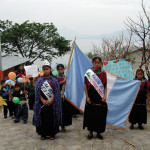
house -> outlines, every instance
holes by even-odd
[[[133,51],[129,53],[131,54],[128,54],[128,59],[129,57],[132,61],[132,63],[133,75],[135,76],[136,71],[139,67],[141,65],[142,59],[142,50],[140,49],[136,50]],[[143,69],[145,73],[145,76],[148,80],[148,78],[145,71],[145,65],[143,65],[142,68]],[[150,58],[147,62],[147,64],[150,71]],[[148,58],[148,57],[150,54],[150,53],[148,50],[146,53],[146,58]]]
[[[21,57],[15,56],[4,56],[6,57],[2,57],[2,77],[5,81],[6,79],[7,81],[9,72],[15,72],[13,71],[17,70],[17,67],[20,65],[24,65],[27,61],[28,63],[29,59]]]

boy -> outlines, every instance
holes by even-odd
[[[20,95],[19,99],[20,97],[20,102],[19,102],[17,110],[16,119],[15,118],[14,123],[19,123],[20,119],[21,116],[22,118],[22,119],[24,122],[25,125],[27,123],[28,115],[27,99],[27,91],[23,88],[25,87],[21,87]]]
[[[6,99],[7,106],[4,105],[3,108],[4,106],[4,117],[6,120],[7,117],[7,113],[9,109],[9,113],[10,117],[13,115],[11,109],[11,104],[9,100],[9,95],[7,90],[6,89],[5,80],[3,80],[1,81],[1,85],[0,96],[4,99]],[[8,88],[8,90],[9,90],[9,89]]]

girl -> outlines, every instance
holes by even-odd
[[[26,76],[26,72],[23,65],[20,65],[18,69],[15,73],[16,73],[16,78],[22,77]]]
[[[56,78],[51,75],[51,68],[48,62],[43,66],[42,70],[43,69],[44,76],[39,78],[36,84],[35,95],[34,114],[33,123],[36,127],[36,130],[39,135],[41,135],[41,140],[45,140],[47,136],[50,136],[50,140],[54,140],[55,139],[55,135],[59,132],[59,126],[62,125],[62,105],[61,101],[59,84]]]
[[[101,80],[102,85],[104,90],[103,91],[103,98],[100,96],[98,92],[92,84],[88,79],[86,75],[85,77],[85,87],[86,101],[84,117],[84,123],[83,128],[87,127],[87,128],[89,131],[89,133],[87,137],[89,139],[93,138],[93,132],[97,132],[97,138],[101,140],[103,140],[103,136],[99,133],[101,133],[105,131],[106,124],[107,108],[106,98],[107,92],[107,81],[106,72],[101,69],[102,62],[101,58],[97,57],[94,57],[92,61],[93,65],[93,68],[91,69],[90,70],[99,81]]]
[[[63,110],[63,121],[62,130],[60,131],[65,132],[66,132],[65,126],[68,126],[72,124],[72,110],[73,106],[66,100],[64,99],[66,98],[62,98]],[[55,77],[58,79],[60,86],[60,90],[62,90],[63,83],[64,84],[66,83],[66,80],[63,79],[65,78],[64,71],[64,65],[62,64],[58,64],[57,67],[58,75]]]
[[[138,128],[142,130],[144,129],[142,125],[142,123],[146,124],[147,122],[147,113],[146,104],[148,105],[149,89],[149,83],[144,76],[144,71],[141,69],[137,69],[136,73],[135,80],[137,80],[141,81],[140,90],[133,106],[131,113],[129,117],[129,122],[131,123],[130,128],[130,129],[134,129],[134,124],[138,123]]]

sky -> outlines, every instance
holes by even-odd
[[[73,40],[76,35],[77,39],[77,43],[81,50],[87,52],[91,50],[94,43],[98,44],[100,40],[96,39],[92,40],[91,38],[89,41],[89,38],[80,40],[79,37],[93,37],[96,35],[102,35],[114,33],[118,33],[126,29],[125,22],[128,16],[136,21],[140,11],[142,10],[140,4],[142,0],[1,0],[0,5],[0,20],[9,20],[15,23],[21,23],[28,20],[31,22],[50,23],[52,22],[57,28],[60,34],[66,38]],[[68,59],[69,55],[66,56],[67,59],[62,58],[60,59],[53,59],[53,64],[59,61],[63,61]],[[150,5],[150,0],[143,0],[149,7]]]
[[[98,34],[106,34],[125,29],[125,25],[124,22],[128,16],[135,19],[141,9],[140,2],[141,4],[141,0],[1,0],[0,7],[0,20],[4,20],[8,19],[14,22],[21,23],[27,20],[41,23],[48,22],[53,22],[56,27],[60,30],[64,30],[64,32],[71,32],[77,34],[95,35]],[[146,3],[149,3],[149,0],[145,0]]]

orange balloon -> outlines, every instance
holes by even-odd
[[[8,77],[11,81],[12,80],[15,78],[16,74],[14,72],[10,72],[8,75]]]
[[[42,71],[40,74],[40,76],[43,76],[44,75]]]
[[[27,78],[22,78],[22,83],[25,83],[29,80]]]

